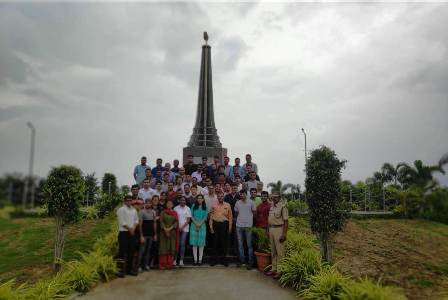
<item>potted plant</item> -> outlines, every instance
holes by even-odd
[[[256,257],[258,269],[263,273],[271,263],[271,254],[270,243],[266,229],[262,228],[254,227],[253,226],[252,231],[255,237],[255,249],[254,254]]]

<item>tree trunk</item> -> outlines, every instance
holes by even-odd
[[[63,219],[60,217],[56,217],[55,219],[56,227],[55,238],[54,255],[53,270],[56,274],[60,269],[62,256],[63,256],[64,242],[65,238],[64,225]]]
[[[327,262],[331,263],[332,261],[332,255],[331,238],[330,234],[326,233],[322,233],[320,234],[320,238],[321,254],[323,259]]]

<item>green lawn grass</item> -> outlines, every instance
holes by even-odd
[[[55,228],[53,219],[49,218],[18,218],[16,219],[0,219],[0,281],[4,281],[12,278],[16,278],[18,282],[29,281],[33,281],[39,278],[47,275],[51,275],[51,266],[53,257],[54,241],[54,234]],[[71,260],[79,257],[79,252],[86,252],[91,249],[96,240],[111,230],[111,225],[113,222],[113,218],[93,220],[84,220],[77,224],[66,227],[66,239],[63,260]]]

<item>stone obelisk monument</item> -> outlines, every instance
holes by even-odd
[[[200,163],[202,157],[207,157],[211,161],[215,155],[218,155],[222,161],[223,157],[227,155],[227,149],[222,147],[217,131],[214,120],[213,99],[212,78],[211,55],[211,48],[208,44],[208,35],[205,31],[204,36],[205,43],[202,47],[201,65],[200,72],[199,87],[196,120],[190,140],[187,147],[183,148],[183,161],[186,162],[188,155],[193,155],[194,161],[196,163]]]

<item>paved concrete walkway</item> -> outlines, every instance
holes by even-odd
[[[122,279],[116,279],[108,283],[102,284],[85,295],[78,298],[84,300],[93,299],[97,300],[124,299],[167,300],[174,300],[178,299],[187,300],[288,300],[297,300],[294,290],[281,287],[277,281],[262,274],[257,270],[248,271],[244,268],[228,267],[220,267],[189,267],[165,271],[153,270],[139,274],[137,277],[128,276]]]

